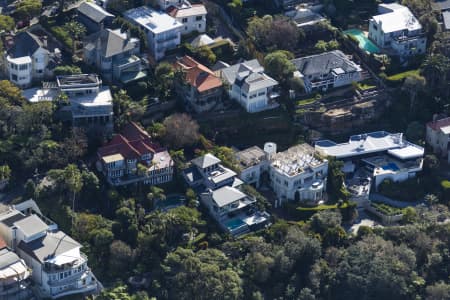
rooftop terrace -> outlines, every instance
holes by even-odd
[[[323,140],[315,142],[315,148],[321,153],[328,156],[332,156],[340,159],[345,158],[386,151],[390,154],[402,160],[420,157],[424,155],[424,148],[409,142],[403,139],[403,133],[397,133],[393,134],[385,131],[377,131],[377,132],[355,135],[351,136],[348,142],[339,144],[329,140]]]
[[[271,163],[272,167],[276,168],[281,172],[289,176],[295,176],[304,172],[308,168],[313,168],[321,165],[324,161],[314,156],[315,151],[314,148],[307,144],[300,144],[295,146],[294,146],[283,152],[279,152],[272,157]]]

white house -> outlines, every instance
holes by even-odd
[[[380,14],[372,17],[369,22],[369,38],[387,53],[397,55],[403,58],[419,54],[424,54],[426,50],[426,37],[418,20],[407,7],[401,5],[396,3],[392,3],[388,4],[380,4],[378,10]]]
[[[210,214],[219,224],[225,231],[235,236],[241,235],[247,233],[252,230],[256,230],[268,225],[271,216],[266,212],[262,212],[256,209],[256,199],[253,197],[246,194],[234,187],[225,186],[215,190],[210,190],[200,195],[200,200],[208,209]]]
[[[172,6],[167,9],[167,13],[174,18],[179,22],[183,24],[182,34],[188,34],[195,31],[201,33],[206,32],[206,18],[207,12],[206,7],[202,4],[191,4],[185,0],[181,5],[176,6]]]
[[[32,33],[25,31],[17,34],[14,38],[14,44],[6,53],[6,72],[11,82],[21,87],[26,87],[31,85],[33,81],[40,80],[52,75],[52,71],[49,67],[52,61],[60,59],[60,51],[56,48],[53,49],[54,53],[50,51],[48,46],[46,37],[39,37]]]
[[[58,229],[56,224],[41,215],[32,208],[37,205],[32,201],[27,201],[25,206],[21,205],[4,208],[0,214],[0,234],[10,248],[14,251],[25,261],[27,266],[32,269],[32,279],[39,297],[54,299],[76,294],[89,294],[99,289],[99,284],[87,264],[87,257],[80,252],[81,245],[66,234]]]
[[[238,102],[247,112],[251,113],[258,112],[278,107],[278,104],[275,99],[279,97],[279,94],[273,90],[278,86],[278,82],[264,73],[264,69],[255,58],[254,60],[247,61],[224,68],[220,70],[221,77],[226,81],[229,86],[228,93],[230,97]]]
[[[180,44],[181,38],[181,33],[183,26],[183,24],[179,22],[174,18],[163,12],[154,10],[146,6],[135,8],[127,11],[123,14],[126,19],[138,26],[145,32],[149,49],[156,60],[161,60],[165,55],[165,51],[176,48]]]
[[[434,121],[428,123],[426,127],[426,142],[433,148],[433,152],[439,154],[443,157],[447,156],[450,149],[450,117],[446,117],[448,118],[436,119],[435,117]]]
[[[328,161],[315,155],[314,148],[307,144],[300,144],[290,148],[283,152],[276,153],[276,147],[270,157],[270,163],[269,170],[271,187],[277,196],[278,200],[276,205],[290,200],[311,201],[316,203],[324,199],[324,193],[326,190],[326,185],[328,170]]]
[[[267,171],[269,165],[268,154],[257,146],[254,146],[235,153],[236,160],[239,164],[239,176],[241,180],[248,184],[253,185],[257,188],[259,188],[261,182],[261,176],[262,172]]]
[[[306,92],[310,93],[317,90],[324,91],[328,89],[352,84],[352,82],[357,82],[362,80],[362,68],[351,60],[349,57],[339,50],[337,50],[300,58],[292,60],[293,64],[296,66],[297,70],[293,75],[300,78],[303,80]]]
[[[31,299],[31,293],[28,282],[27,282],[31,275],[31,271],[28,267],[23,259],[19,258],[17,254],[10,250],[3,239],[0,238],[0,299]]]
[[[183,171],[183,176],[190,187],[201,189],[201,188],[214,190],[224,186],[229,186],[236,187],[240,186],[243,182],[237,178],[237,173],[223,166],[220,159],[209,153],[204,155],[196,158],[191,161],[191,166]]]
[[[376,188],[387,178],[395,182],[400,182],[415,177],[417,172],[422,171],[424,148],[404,140],[402,132],[393,134],[385,131],[374,132],[362,134],[351,136],[348,142],[338,144],[329,140],[323,140],[315,142],[315,148],[321,155],[334,157],[344,162],[343,172],[349,177],[358,172],[364,171]]]

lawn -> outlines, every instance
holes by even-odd
[[[401,81],[405,79],[405,78],[409,76],[418,75],[420,74],[420,70],[418,69],[414,69],[416,70],[411,70],[395,74],[387,77],[386,79],[389,81]]]
[[[310,98],[297,101],[296,104],[298,106],[302,106],[306,105],[311,104],[317,101],[315,97],[311,98]]]
[[[364,81],[362,82],[358,82],[357,85],[358,89],[362,91],[368,90],[371,89],[376,88],[376,85],[368,81]]]

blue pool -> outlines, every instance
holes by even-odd
[[[398,166],[394,163],[389,163],[383,166],[382,167],[383,171],[384,170],[398,171],[399,170]]]
[[[244,225],[246,225],[247,224],[240,219],[232,219],[226,223],[226,227],[231,231],[232,231]]]
[[[372,41],[368,39],[362,31],[358,29],[352,29],[344,31],[345,34],[352,36],[358,40],[359,46],[360,48],[365,50],[370,53],[378,53],[381,51],[380,50]]]

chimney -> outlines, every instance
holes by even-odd
[[[43,43],[43,47],[46,48],[48,47],[48,42],[47,44],[48,38],[46,35],[44,35],[40,37],[41,42]]]
[[[132,30],[128,29],[126,31],[126,39],[129,40],[131,39],[131,31]]]

